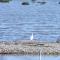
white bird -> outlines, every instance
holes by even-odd
[[[34,36],[33,38],[33,32],[30,38],[30,40],[33,40]]]

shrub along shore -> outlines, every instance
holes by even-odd
[[[16,54],[27,55],[31,54],[29,55],[39,55],[41,51],[42,56],[43,55],[60,55],[60,43],[54,43],[42,42],[34,40],[31,41],[27,40],[24,40],[20,41],[0,41],[0,54]]]

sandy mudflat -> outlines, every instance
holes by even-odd
[[[25,40],[23,41],[0,41],[0,54],[21,54],[28,55],[26,54],[39,55],[40,54],[40,50],[42,54],[51,55],[49,54],[53,55],[57,55],[60,54],[60,43],[50,43],[37,41],[33,40],[34,41]]]

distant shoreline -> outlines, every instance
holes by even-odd
[[[60,43],[54,43],[42,42],[34,40],[30,41],[29,40],[25,40],[23,41],[0,41],[0,54],[3,54],[1,55],[6,54],[10,54],[8,55],[13,54],[14,54],[17,55],[15,54],[22,55],[40,55],[40,51],[42,55],[60,55]]]

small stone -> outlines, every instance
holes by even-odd
[[[59,5],[60,3],[60,2],[58,3]]]
[[[27,2],[23,2],[22,5],[29,5],[29,3]]]
[[[47,2],[36,2],[41,4],[42,4],[42,5],[46,3]]]

